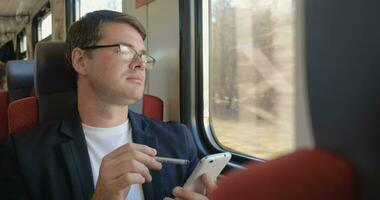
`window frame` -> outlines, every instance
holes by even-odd
[[[65,5],[66,22],[66,30],[69,30],[70,25],[76,21],[76,12],[77,8],[76,7],[76,2],[79,0],[66,0]]]
[[[204,108],[203,104],[204,100],[203,85],[204,87],[203,78],[204,73],[203,56],[204,47],[203,43],[204,37],[208,37],[203,33],[203,29],[207,27],[203,22],[203,14],[207,12],[208,7],[203,10],[204,5],[208,5],[208,1],[197,0],[193,1],[179,1],[180,33],[180,108],[181,122],[187,125],[193,133],[195,142],[197,146],[200,157],[210,154],[217,153],[225,151],[216,141],[213,134],[213,130],[212,126],[208,121],[204,120]],[[241,154],[232,151],[232,156],[231,160],[227,168],[240,168],[243,163],[248,161],[257,162],[262,162],[265,160]]]
[[[39,24],[43,18],[44,19],[50,12],[52,16],[52,22],[53,20],[53,16],[51,12],[50,5],[50,3],[46,3],[40,10],[33,18],[32,23],[32,39],[33,49],[34,49],[37,42],[50,41],[52,38],[52,34],[51,34],[45,38],[39,41],[38,38],[38,28]],[[53,34],[53,29],[52,32]]]
[[[69,14],[70,14],[70,16],[69,20],[74,20],[71,22],[74,22],[80,19],[81,15],[80,11],[81,5],[81,0],[66,0],[67,6],[68,4],[71,9],[71,10]],[[123,8],[124,7],[121,7],[121,11],[119,12],[122,12]],[[121,0],[122,6],[123,4],[123,0]],[[66,18],[68,18],[67,16]]]

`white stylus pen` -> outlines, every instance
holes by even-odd
[[[164,157],[156,157],[158,156],[154,157],[155,160],[162,163],[167,163],[174,164],[185,165],[189,164],[190,161],[189,160],[181,159],[172,158]]]

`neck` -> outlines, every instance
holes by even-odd
[[[100,98],[91,90],[84,89],[79,83],[78,85],[78,111],[81,118],[81,122],[87,125],[97,127],[103,127],[103,128],[116,126],[121,124],[128,120],[128,105],[122,105],[124,106],[109,104],[111,103],[106,102]]]

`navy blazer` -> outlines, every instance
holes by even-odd
[[[32,131],[14,134],[6,138],[0,145],[0,199],[39,199],[85,200],[90,199],[94,191],[94,185],[87,147],[79,116],[77,112],[70,119],[38,127]],[[145,199],[161,199],[166,196],[172,197],[172,189],[176,186],[182,186],[198,161],[197,150],[190,131],[182,124],[174,122],[163,122],[150,119],[129,110],[129,120],[132,127],[132,136],[135,143],[144,144],[157,150],[157,155],[191,160],[189,165],[163,164],[161,171],[150,170],[152,177],[152,182],[142,184]]]

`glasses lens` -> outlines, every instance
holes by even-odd
[[[120,46],[120,53],[124,59],[128,61],[129,62],[133,61],[133,60],[135,57],[136,56],[136,52],[131,48],[127,46],[121,45]]]
[[[145,65],[146,68],[151,69],[153,68],[155,62],[154,58],[151,57],[151,56],[144,54],[142,54],[141,57],[142,60]]]
[[[132,62],[139,57],[144,64],[147,69],[152,69],[154,65],[155,61],[155,59],[149,55],[143,54],[139,56],[138,55],[136,51],[130,47],[125,45],[120,45],[120,54],[126,61],[131,62]]]

